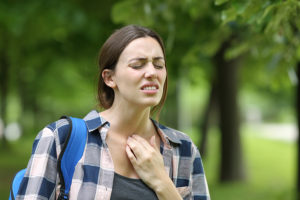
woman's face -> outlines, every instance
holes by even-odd
[[[164,56],[163,52],[158,42],[154,39],[150,37],[142,37],[134,40],[130,43],[127,46],[123,51],[120,56],[114,72],[112,76],[112,79],[115,85],[114,88],[115,96],[114,103],[118,104],[124,101],[131,104],[149,107],[157,105],[160,101],[162,97],[164,85],[166,78],[166,72]]]

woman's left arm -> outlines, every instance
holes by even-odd
[[[152,137],[149,144],[145,139],[137,135],[134,135],[128,138],[127,143],[126,149],[127,155],[137,173],[144,182],[152,189],[153,189],[157,196],[161,200],[166,200],[170,199],[175,200],[180,200],[182,199],[171,179],[169,177],[165,170],[164,165],[163,158],[160,153],[159,149],[155,144],[155,136]]]
[[[192,185],[192,199],[206,200],[210,200],[209,189],[208,191],[208,186],[202,162],[198,148],[192,143],[192,164],[191,179]]]

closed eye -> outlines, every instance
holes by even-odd
[[[133,67],[131,68],[137,69],[141,68],[146,64],[147,60],[146,59],[144,60],[140,59],[142,60],[136,60],[136,61],[129,64],[129,67]]]
[[[154,59],[153,61],[153,65],[158,69],[163,69],[165,67],[165,63],[160,59]]]
[[[131,67],[135,69],[139,69],[146,65],[148,62],[152,62],[152,63],[156,69],[163,69],[165,66],[164,58],[163,60],[161,57],[157,57],[152,60],[152,61],[145,58],[132,59],[134,60],[127,66]]]

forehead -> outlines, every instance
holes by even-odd
[[[160,45],[154,38],[150,37],[143,37],[134,40],[128,44],[121,54],[119,59],[124,61],[129,60],[133,58],[142,57],[164,57],[162,49]]]

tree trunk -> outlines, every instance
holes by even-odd
[[[296,199],[299,200],[300,200],[300,89],[299,85],[300,77],[300,61],[298,61],[297,66],[297,73],[298,83],[296,89],[296,104],[297,122],[298,132],[297,149],[297,188],[297,195]]]
[[[230,181],[235,181],[242,180],[245,178],[243,162],[242,161],[242,152],[240,135],[239,130],[239,116],[237,96],[237,84],[238,86],[237,77],[238,70],[237,65],[237,59],[229,60],[225,60],[224,56],[226,51],[229,47],[232,39],[228,39],[230,40],[224,42],[215,56],[215,61],[217,77],[217,87],[219,92],[218,96],[220,128],[221,132],[221,165],[220,178],[221,182]]]
[[[207,135],[211,117],[213,111],[215,106],[216,106],[217,94],[216,80],[215,82],[214,78],[211,82],[211,87],[209,97],[208,97],[206,105],[202,118],[199,128],[201,135],[202,135],[201,140],[198,146],[199,146],[200,153],[202,157],[204,157],[206,156],[207,148]]]

